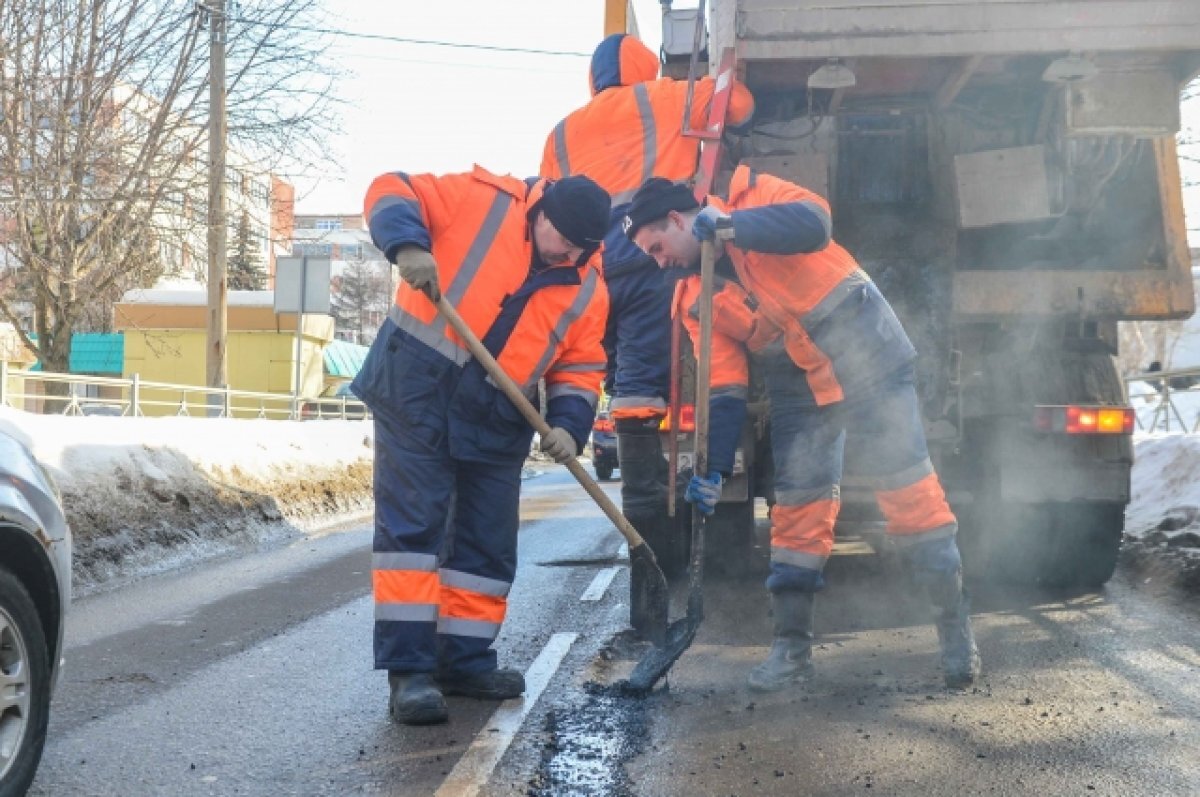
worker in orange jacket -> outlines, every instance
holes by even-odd
[[[657,176],[675,181],[691,178],[697,167],[700,141],[681,134],[688,89],[687,82],[658,76],[659,58],[634,36],[616,33],[605,38],[594,51],[588,75],[593,99],[564,118],[547,137],[540,173],[551,178],[584,173],[612,195],[613,209],[603,257],[604,274],[611,300],[605,345],[610,363],[606,383],[617,434],[623,512],[653,547],[662,544],[670,532],[667,516],[667,469],[658,434],[669,395],[669,318],[673,276],[661,270],[623,235],[619,226],[634,192],[648,177]],[[706,75],[695,82],[689,122],[693,128],[705,128],[716,82]],[[753,98],[743,84],[734,83],[727,114],[730,130],[747,125],[754,110]]]
[[[971,684],[981,670],[961,577],[961,559],[955,540],[958,525],[929,457],[914,384],[915,351],[889,304],[848,252],[832,240],[830,208],[823,198],[792,183],[740,166],[733,173],[727,200],[712,196],[702,209],[686,186],[652,178],[636,193],[625,219],[626,234],[664,268],[693,269],[698,266],[702,240],[714,240],[719,228],[733,230],[717,267],[736,278],[714,296],[713,383],[744,384],[745,364],[738,361],[747,348],[759,356],[770,400],[771,439],[776,471],[768,589],[771,596],[776,638],[767,659],[751,671],[749,686],[771,692],[810,676],[814,596],[824,585],[822,570],[832,550],[845,454],[871,486],[887,522],[887,534],[933,603],[945,681],[951,688]],[[704,512],[714,511],[725,476],[718,465],[710,474],[693,475],[686,496]],[[710,436],[714,464],[731,458],[737,437]],[[680,291],[685,311],[698,293],[698,277],[690,277]],[[698,324],[689,311],[685,319],[694,340]],[[714,386],[713,415],[717,413],[718,392]]]
[[[380,176],[369,186],[364,209],[373,241],[403,277],[394,304],[351,388],[373,411],[375,427],[375,527],[372,570],[375,604],[375,667],[389,671],[390,711],[397,722],[412,724],[444,723],[448,715],[444,693],[499,700],[520,696],[525,685],[521,672],[499,667],[492,645],[501,627],[515,570],[521,467],[530,449],[533,429],[495,384],[430,301],[444,295],[508,374],[536,405],[541,381],[546,382],[546,420],[552,429],[540,446],[561,463],[577,455],[591,431],[605,365],[602,341],[608,297],[599,269],[599,251],[608,226],[610,201],[606,192],[586,177],[523,180],[475,168],[471,173],[442,176],[396,172]]]

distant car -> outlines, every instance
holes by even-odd
[[[64,621],[71,595],[71,539],[57,490],[47,472],[33,459],[27,438],[16,427],[0,418],[0,795],[23,795],[33,779],[42,754],[47,731],[52,691],[57,681],[63,638]]]
[[[334,386],[330,386],[316,399],[310,399],[301,403],[300,420],[337,419],[362,420],[368,417],[367,407],[351,392],[349,381]]]
[[[611,419],[608,412],[599,412],[595,421],[591,436],[593,464],[597,479],[602,481],[612,479],[613,471],[618,467],[617,448],[617,437],[615,431],[615,424]]]

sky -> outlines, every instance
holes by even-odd
[[[314,214],[357,213],[369,182],[380,173],[395,171],[446,173],[467,170],[477,163],[493,171],[526,177],[536,174],[546,136],[561,118],[588,100],[587,72],[591,52],[603,36],[604,0],[403,0],[386,4],[371,0],[327,0],[331,28],[347,32],[474,45],[558,51],[567,55],[506,52],[335,36],[328,57],[346,71],[336,90],[346,103],[341,110],[342,135],[330,142],[328,176],[296,179],[298,213]],[[661,41],[661,6],[658,0],[631,0],[641,39],[656,51]],[[1192,246],[1200,246],[1200,165],[1184,163],[1185,176],[1198,184],[1184,190]],[[1200,98],[1185,108],[1185,127],[1200,135]],[[695,6],[694,0],[676,0],[676,8]]]
[[[298,213],[359,212],[367,186],[376,175],[389,171],[446,173],[467,170],[477,163],[495,172],[529,176],[536,175],[545,138],[560,118],[589,100],[587,73],[591,52],[603,37],[604,0],[460,0],[436,2],[409,0],[385,4],[370,0],[328,0],[332,26],[340,30],[415,39],[566,52],[570,55],[526,54],[338,37],[327,55],[347,71],[337,90],[347,103],[342,112],[344,135],[331,143],[331,167],[342,179],[296,180]],[[659,47],[661,6],[657,0],[633,0],[642,38],[655,51]]]

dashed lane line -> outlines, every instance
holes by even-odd
[[[620,569],[619,567],[609,567],[598,571],[589,586],[581,596],[580,600],[584,602],[593,602],[601,600],[604,596],[609,586]]]
[[[525,673],[526,691],[523,697],[503,702],[495,712],[435,793],[434,797],[475,797],[486,785],[491,775],[540,696],[555,674],[578,635],[574,633],[554,633]]]

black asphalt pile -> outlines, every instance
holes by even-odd
[[[584,686],[586,698],[581,705],[552,711],[547,715],[546,728],[548,735],[539,769],[526,793],[531,797],[591,797],[596,794],[614,797],[632,797],[640,792],[634,790],[623,763],[641,752],[648,740],[647,714],[652,702],[624,694],[619,688],[590,683]]]

